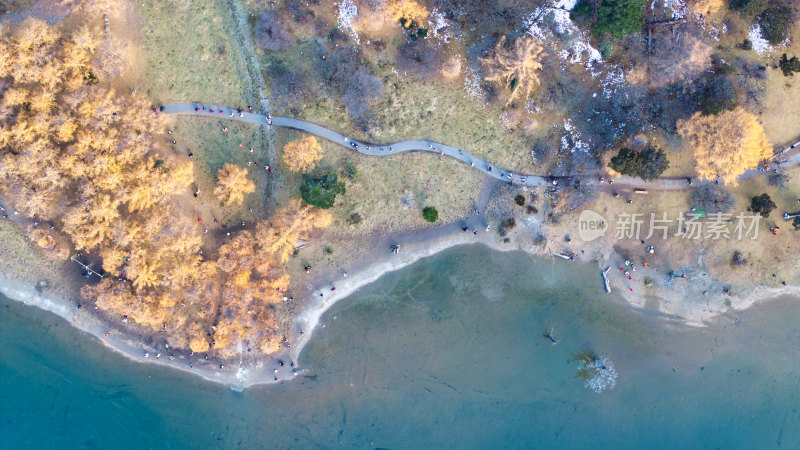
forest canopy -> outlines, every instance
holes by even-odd
[[[101,40],[87,25],[70,32],[36,19],[27,19],[12,30],[0,28],[0,191],[32,225],[28,228],[30,239],[54,258],[67,258],[72,249],[81,251],[110,275],[97,284],[86,284],[81,293],[110,318],[128,317],[146,333],[162,332],[171,348],[213,352],[227,358],[249,347],[273,353],[283,339],[274,319],[274,305],[283,299],[290,280],[283,265],[298,239],[307,237],[313,228],[330,224],[330,217],[296,201],[274,214],[274,220],[261,220],[253,229],[235,232],[216,250],[216,257],[206,258],[202,253],[203,230],[195,204],[181,200],[190,196],[195,170],[191,159],[161,144],[157,137],[167,124],[144,98],[116,92],[97,68],[105,63],[97,51]],[[219,173],[220,186],[217,193],[227,203],[241,202],[242,196],[255,190],[244,169],[227,165]]]

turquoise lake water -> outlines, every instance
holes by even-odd
[[[632,311],[604,293],[597,267],[560,261],[534,260],[521,253],[497,253],[477,245],[453,249],[382,278],[329,311],[299,361],[311,374],[286,385],[250,388],[240,393],[165,368],[131,363],[52,315],[4,299],[0,300],[0,441],[3,448],[535,448],[798,448],[800,444],[800,330],[800,300],[786,297],[719,320],[704,330],[681,326],[654,315]],[[575,376],[576,364],[569,358],[586,347],[612,360],[619,375],[615,389],[598,394],[586,389]],[[554,346],[540,335],[552,327],[561,343]]]

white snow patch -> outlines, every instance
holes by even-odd
[[[715,25],[711,25],[708,31],[709,38],[710,36],[713,40],[718,41],[720,40],[718,27],[717,29]]]
[[[685,17],[687,14],[687,8],[685,0],[664,0],[664,8],[672,12],[672,17],[675,18]]]
[[[561,146],[561,150],[569,150],[571,153],[580,152],[589,153],[590,147],[588,143],[581,139],[581,135],[572,123],[570,119],[565,119],[563,126],[565,132],[560,141]]]
[[[761,35],[761,28],[759,24],[755,22],[751,27],[748,33],[748,38],[752,44],[752,49],[760,56],[766,56],[772,52],[776,48],[784,48],[791,44],[791,39],[789,38],[777,45],[773,46]]]
[[[353,38],[356,44],[360,44],[360,39],[358,34],[355,30],[352,25],[353,20],[357,17],[358,12],[357,7],[351,0],[342,0],[337,6],[337,19],[339,27],[349,33]]]
[[[449,43],[453,37],[451,32],[452,26],[450,22],[446,18],[437,8],[433,8],[430,13],[428,19],[428,34],[431,38],[440,40],[444,43]]]
[[[765,56],[772,52],[773,48],[767,40],[762,36],[761,31],[760,25],[756,23],[751,26],[751,27],[748,33],[748,38],[752,44],[752,48],[757,54],[761,56]]]
[[[653,0],[650,5],[650,10],[661,20],[669,18],[670,19],[677,19],[686,17],[688,13],[688,9],[686,4],[686,0]]]
[[[552,6],[558,9],[540,7],[533,11],[524,22],[527,33],[533,37],[543,41],[552,49],[563,47],[557,53],[561,60],[570,64],[583,64],[591,73],[594,66],[602,62],[602,57],[599,51],[591,46],[588,33],[582,31],[572,22],[569,16],[569,10],[573,8],[577,0],[559,0]],[[550,23],[545,23],[543,19],[548,19]],[[592,73],[593,77],[597,73]]]
[[[534,114],[540,112],[540,107],[536,106],[535,102],[533,98],[531,98],[526,104],[525,110],[529,113]]]
[[[624,71],[620,68],[616,68],[607,72],[605,79],[600,83],[603,87],[603,96],[607,99],[616,93],[618,88],[626,83]]]
[[[555,8],[562,8],[568,10],[572,10],[575,6],[577,4],[577,0],[559,0],[552,6]]]
[[[464,81],[464,88],[468,96],[477,102],[481,109],[484,109],[486,105],[482,90],[480,84],[481,79],[479,73],[475,68],[468,66],[465,72]]]

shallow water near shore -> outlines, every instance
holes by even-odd
[[[6,448],[239,448],[370,447],[402,448],[593,447],[646,446],[654,448],[676,447],[795,448],[800,444],[800,414],[797,409],[800,374],[800,300],[785,297],[718,320],[705,329],[686,327],[653,314],[632,311],[604,293],[598,269],[592,265],[532,258],[519,252],[501,253],[478,246],[455,248],[383,277],[328,311],[299,361],[309,373],[290,383],[252,388],[239,393],[177,371],[128,361],[51,314],[0,298],[0,434]],[[587,389],[574,377],[576,365],[569,358],[586,347],[612,360],[619,374],[616,389],[598,394]],[[554,346],[541,335],[552,328],[560,343]]]

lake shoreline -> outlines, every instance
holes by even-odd
[[[82,308],[67,299],[40,292],[33,286],[18,282],[0,274],[0,292],[10,299],[54,313],[75,327],[99,340],[106,347],[136,362],[161,365],[196,375],[208,381],[221,384],[238,391],[254,386],[288,381],[305,373],[296,363],[305,346],[309,343],[324,314],[336,304],[387,274],[406,267],[422,259],[430,257],[457,246],[482,244],[496,251],[521,251],[533,257],[552,257],[553,250],[533,245],[519,236],[515,236],[515,244],[506,243],[492,234],[464,232],[452,225],[441,229],[435,229],[418,234],[415,242],[401,244],[396,255],[387,249],[372,251],[361,266],[344,278],[338,273],[322,273],[318,279],[329,280],[312,290],[303,311],[294,320],[295,327],[289,337],[292,346],[274,355],[248,358],[244,353],[238,361],[197,358],[190,354],[165,350],[158,356],[151,354],[153,350],[125,333],[109,332],[103,318],[93,315],[89,308]],[[762,286],[754,289],[744,296],[729,296],[731,306],[725,308],[687,307],[682,315],[668,310],[661,311],[688,325],[703,326],[705,322],[730,310],[740,310],[782,295],[800,295],[800,287],[788,285],[779,288]],[[574,254],[574,262],[582,264],[598,264],[598,284],[602,283],[599,271],[607,265],[613,266],[620,256],[596,250]],[[615,294],[620,294],[629,306],[635,309],[648,309],[639,293],[624,292],[624,284],[614,278],[611,272],[611,283]],[[688,304],[688,294],[684,290],[681,304]],[[675,291],[659,292],[660,296],[675,295]]]
[[[456,246],[480,243],[498,250],[519,250],[494,245],[486,239],[476,240],[472,233],[439,233],[439,237],[432,239],[423,239],[416,244],[405,246],[397,254],[393,254],[381,261],[366,266],[352,275],[336,283],[336,291],[329,288],[316,289],[300,316],[294,320],[298,328],[294,334],[292,347],[272,355],[249,358],[243,357],[237,362],[235,370],[224,367],[219,370],[218,365],[231,365],[232,360],[218,361],[213,358],[205,359],[192,358],[184,352],[172,352],[165,348],[162,353],[152,354],[153,350],[125,333],[109,331],[104,319],[91,313],[89,308],[79,306],[80,302],[41,292],[35,286],[15,281],[0,273],[0,293],[11,300],[55,314],[74,327],[98,340],[107,348],[135,362],[160,365],[196,375],[208,381],[228,386],[237,391],[254,386],[288,381],[305,373],[304,369],[293,365],[311,338],[323,314],[339,302],[386,274],[406,267],[421,259],[429,257]],[[48,291],[56,291],[59,286],[52,286]],[[322,274],[323,279],[330,278],[331,274]]]

